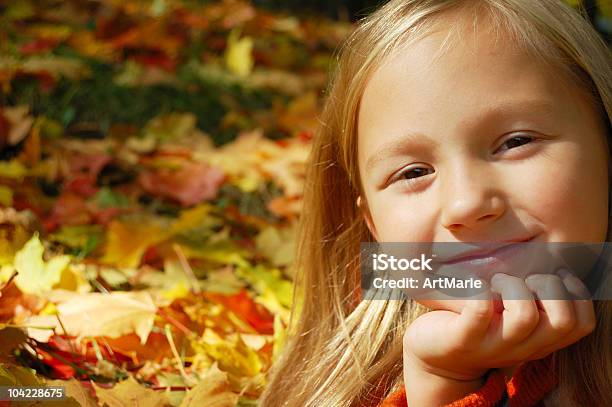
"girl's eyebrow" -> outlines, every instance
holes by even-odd
[[[408,153],[412,150],[418,150],[422,149],[426,146],[430,146],[435,143],[426,135],[419,133],[407,133],[401,137],[393,140],[385,144],[374,154],[366,161],[366,170],[369,171],[378,164],[378,162],[383,161],[389,157]]]
[[[545,100],[537,99],[517,102],[513,101],[506,103],[501,103],[489,109],[474,121],[480,123],[500,123],[503,118],[513,117],[519,115],[531,118],[537,118],[549,120],[553,118],[555,107],[550,100]],[[368,159],[366,163],[366,170],[369,171],[376,166],[379,162],[391,157],[408,153],[417,150],[422,150],[426,147],[437,146],[437,142],[428,136],[422,133],[407,133],[385,144]]]

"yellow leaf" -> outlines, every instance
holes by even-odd
[[[149,292],[136,292],[89,293],[69,295],[66,301],[57,304],[57,311],[63,327],[59,323],[56,317],[42,316],[33,316],[26,320],[27,324],[34,325],[53,326],[57,332],[81,337],[90,336],[96,337],[103,336],[114,338],[135,332],[140,338],[141,344],[145,344],[153,326],[157,309]],[[33,334],[37,333],[44,337],[45,332],[32,330]]]
[[[241,77],[247,77],[251,72],[253,68],[254,62],[252,54],[253,44],[252,38],[246,37],[239,39],[240,35],[240,31],[234,28],[229,34],[228,39],[228,43],[225,55],[225,60],[227,68],[233,73]]]
[[[56,289],[63,289],[72,291],[83,292],[91,292],[91,287],[85,275],[81,272],[79,267],[70,264],[62,271],[60,281],[53,287]]]
[[[215,262],[223,265],[230,264],[241,266],[248,266],[248,261],[245,259],[250,256],[250,253],[233,242],[228,240],[209,244],[203,247],[198,247],[182,246],[184,253],[187,258],[197,258]]]
[[[181,211],[180,217],[173,223],[170,232],[173,235],[195,228],[209,227],[211,228],[220,225],[221,223],[219,219],[210,215],[213,208],[211,204],[203,203],[192,208]]]
[[[107,232],[107,239],[105,249],[105,254],[102,260],[104,263],[121,267],[138,267],[142,257],[148,247],[164,241],[169,235],[168,230],[163,228],[151,219],[147,219],[134,222],[125,223],[117,221],[112,221],[109,226]]]
[[[46,262],[43,259],[44,248],[38,236],[38,232],[35,232],[31,239],[25,244],[23,248],[16,253],[14,263],[15,268],[19,273],[15,279],[16,286],[23,292],[30,294],[40,294],[51,289],[56,284],[60,281],[62,272],[70,262],[70,256],[65,255],[57,256]]]
[[[238,395],[230,391],[227,373],[222,371],[218,367],[215,362],[205,373],[197,385],[188,392],[179,407],[199,407],[203,406],[212,407],[235,407],[238,401]]]
[[[247,346],[239,335],[233,334],[224,338],[221,337],[211,329],[206,328],[203,333],[199,343],[203,348],[205,352],[218,362],[221,369],[239,377],[246,376],[252,377],[259,373],[263,367],[258,355],[254,350]]]
[[[145,406],[150,407],[163,407],[171,405],[163,393],[145,387],[139,383],[130,375],[127,379],[117,384],[112,389],[105,389],[93,383],[94,388],[99,401],[102,405],[106,404],[110,407]]]

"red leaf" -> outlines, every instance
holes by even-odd
[[[163,169],[155,171],[147,171],[142,173],[139,178],[139,182],[146,191],[156,196],[160,196],[173,199],[185,206],[194,205],[203,201],[215,198],[221,185],[225,179],[224,174],[219,170],[202,163],[188,163],[179,170]]]

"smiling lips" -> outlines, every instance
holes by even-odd
[[[533,236],[529,238],[519,239],[497,244],[492,243],[492,247],[486,247],[477,249],[467,250],[459,254],[442,259],[438,259],[438,262],[442,265],[467,264],[478,265],[495,261],[503,260],[510,257],[521,247],[521,244],[532,240]]]

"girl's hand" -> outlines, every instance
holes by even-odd
[[[500,313],[494,312],[494,302],[491,298],[491,293],[487,293],[486,298],[464,301],[461,313],[445,310],[436,310],[420,316],[407,329],[404,336],[404,379],[410,406],[447,404],[482,386],[482,377],[489,369],[516,366],[526,361],[540,359],[557,350],[566,347],[592,332],[596,321],[592,300],[571,300],[572,296],[576,298],[589,298],[588,291],[581,281],[566,271],[561,271],[556,274],[529,275],[525,280],[504,274],[496,274],[491,281],[491,289],[500,294],[504,310]],[[410,390],[429,388],[429,394],[425,394],[420,390]]]

